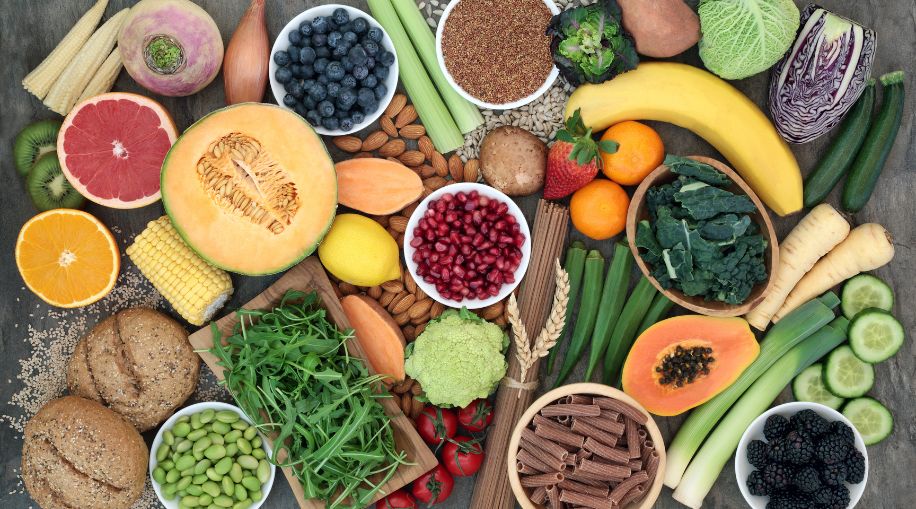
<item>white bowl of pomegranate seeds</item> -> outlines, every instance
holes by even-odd
[[[410,217],[404,238],[404,255],[408,270],[420,288],[435,300],[449,307],[475,309],[486,307],[503,299],[516,288],[527,270],[531,253],[531,241],[529,227],[521,210],[510,198],[492,187],[475,183],[459,183],[440,188],[423,200]]]

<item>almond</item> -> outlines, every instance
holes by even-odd
[[[406,230],[408,219],[402,216],[391,216],[389,219],[389,224],[390,228],[397,232],[402,233]]]
[[[339,286],[341,293],[345,295],[352,295],[358,293],[358,289],[353,285],[345,282],[340,282]]]
[[[413,403],[413,398],[410,392],[401,395],[400,403],[400,407],[402,411],[405,415],[409,415],[412,409]]]
[[[415,330],[414,326],[410,325],[404,327],[402,331],[406,341],[410,342],[414,341],[416,337]]]
[[[423,179],[431,177],[436,175],[436,169],[429,165],[424,165],[417,167],[418,169],[417,173]]]
[[[419,324],[415,327],[415,332],[418,338],[420,336],[425,329],[427,322],[423,322],[425,323]]]
[[[392,99],[385,111],[384,115],[390,118],[392,118],[399,114],[404,107],[406,106],[407,102],[407,97],[403,94],[396,94]]]
[[[423,391],[421,386],[417,383],[413,383],[410,388],[410,393],[413,395],[420,395]]]
[[[415,398],[412,400],[412,404],[409,416],[411,419],[415,419],[419,417],[423,410],[424,406],[425,406],[423,402]],[[420,390],[422,391],[422,387]]]
[[[344,151],[350,153],[355,153],[361,151],[362,142],[357,136],[340,136],[333,138],[332,142],[335,146]]]
[[[494,320],[493,319],[493,323],[501,327],[505,327],[508,323],[507,320],[505,316],[500,316]]]
[[[415,302],[416,300],[414,294],[406,293],[405,297],[397,301],[391,310],[391,314],[400,314],[406,312],[408,312]],[[408,314],[408,318],[410,318],[409,313]]]
[[[391,137],[398,137],[398,132],[391,117],[384,115],[379,119],[379,124],[383,131]]]
[[[398,280],[391,280],[386,282],[385,282],[380,285],[385,292],[389,292],[393,293],[398,294],[404,291],[404,286],[402,282]]]
[[[360,152],[352,157],[352,159],[368,158],[372,158],[375,156],[370,152]]]
[[[413,319],[418,318],[428,313],[429,310],[432,304],[432,299],[426,298],[414,302],[408,311],[408,314],[412,320]]]
[[[390,225],[389,224],[390,216],[372,216],[371,218],[383,227],[386,228]]]
[[[378,299],[378,303],[383,307],[387,307],[391,302],[397,294],[392,292],[384,291],[380,298]]]
[[[479,178],[479,159],[470,159],[465,163],[464,168],[462,180],[465,182],[477,182]]]
[[[409,218],[413,213],[419,205],[419,201],[417,201],[405,207],[401,212],[401,216],[402,215]]]
[[[397,157],[405,152],[406,148],[406,144],[404,140],[395,138],[388,141],[378,149],[379,155],[383,157]]]
[[[397,314],[393,316],[394,319],[397,324],[402,327],[409,323],[410,319],[406,312],[398,314]]]
[[[378,149],[388,141],[389,137],[384,131],[379,130],[372,133],[362,142],[362,150],[368,152],[374,151]]]
[[[431,307],[430,314],[431,318],[436,318],[440,316],[445,309],[444,305],[438,302],[434,302]]]
[[[391,387],[391,391],[395,394],[403,394],[409,392],[411,389],[413,384],[408,381],[407,379],[394,383]]]
[[[463,177],[464,168],[464,164],[461,159],[457,154],[453,154],[448,160],[448,170],[451,177],[454,181],[461,181]]]
[[[403,138],[408,139],[415,140],[426,134],[426,130],[424,126],[420,124],[409,124],[400,129],[399,135]]]
[[[397,115],[395,119],[395,126],[400,129],[412,123],[416,120],[418,116],[414,106],[412,105],[406,105]]]
[[[446,160],[442,154],[437,151],[433,153],[431,159],[430,157],[432,167],[435,169],[436,173],[439,177],[446,177],[449,173],[449,169],[448,164]]]
[[[402,278],[404,283],[405,291],[406,289],[409,293],[416,294],[418,287],[415,281],[409,272],[405,271]]]
[[[425,187],[433,191],[437,190],[447,184],[447,181],[443,178],[438,176],[434,176],[423,180],[424,187]]]
[[[498,302],[484,308],[480,311],[480,317],[487,321],[493,320],[503,315],[503,302]]]
[[[429,313],[426,313],[422,315],[411,319],[411,323],[416,326],[427,323],[430,319]]]
[[[430,138],[424,135],[418,139],[418,150],[423,153],[426,158],[430,159],[435,151],[435,147]]]
[[[402,164],[409,166],[416,166],[421,165],[426,161],[426,156],[422,152],[412,150],[401,153],[398,158]]]
[[[381,296],[383,292],[383,291],[380,286],[372,286],[374,287],[370,287],[367,291],[367,295],[371,298],[377,301]]]

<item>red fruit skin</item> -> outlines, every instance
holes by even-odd
[[[549,150],[544,190],[544,198],[551,200],[563,198],[570,195],[590,182],[595,178],[598,172],[598,164],[594,159],[585,165],[580,165],[575,161],[568,159],[574,144],[557,140]]]
[[[454,484],[454,480],[450,473],[440,464],[414,481],[411,488],[411,492],[418,501],[428,505],[434,505],[442,502],[450,497]]]
[[[416,500],[408,493],[402,489],[394,492],[377,502],[375,506],[376,509],[419,509]]]
[[[465,477],[474,475],[480,468],[485,458],[483,448],[479,442],[475,442],[473,438],[464,436],[456,436],[444,446],[442,456],[442,463],[447,471],[454,476]],[[463,451],[460,443],[474,442],[474,443],[462,446],[469,449]]]
[[[448,438],[455,436],[457,429],[457,418],[453,410],[427,405],[415,420],[416,427],[421,437],[428,445],[437,446],[441,444]]]
[[[466,430],[473,433],[480,432],[487,428],[493,419],[493,411],[492,406],[488,400],[482,398],[473,401],[467,406],[458,411],[458,420],[462,427]]]

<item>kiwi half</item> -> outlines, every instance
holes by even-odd
[[[56,151],[52,151],[41,156],[28,174],[26,185],[29,194],[37,209],[44,211],[59,208],[79,208],[85,201],[83,196],[73,188],[61,170]]]
[[[15,140],[13,149],[16,168],[21,176],[27,176],[40,157],[56,149],[57,137],[62,124],[57,120],[43,120],[28,125],[20,131]]]

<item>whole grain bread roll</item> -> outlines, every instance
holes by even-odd
[[[68,366],[67,381],[70,394],[98,401],[124,416],[141,432],[151,429],[167,419],[193,392],[197,386],[200,362],[188,340],[188,334],[180,324],[163,314],[147,308],[131,308],[117,313],[100,322],[78,343]]]
[[[25,426],[21,475],[27,491],[42,509],[127,509],[141,496],[144,487],[148,462],[148,450],[140,434],[125,418],[96,402],[75,396],[68,396],[50,401]]]

